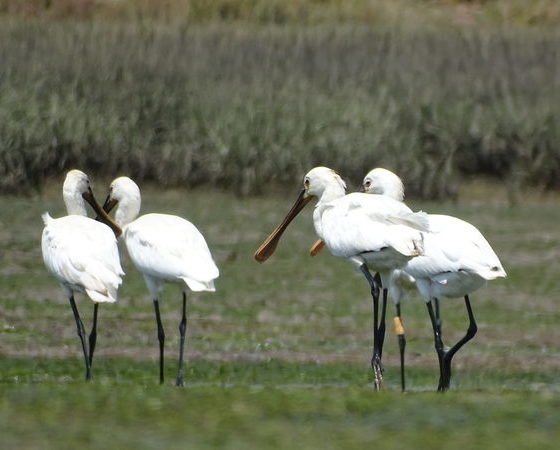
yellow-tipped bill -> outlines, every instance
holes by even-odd
[[[257,250],[254,255],[255,259],[261,263],[267,260],[274,252],[283,233],[289,224],[306,205],[311,200],[311,196],[306,196],[305,190],[303,189],[298,196],[296,201],[282,222],[276,228],[265,240]]]

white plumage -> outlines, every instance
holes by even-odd
[[[202,235],[192,223],[180,217],[166,214],[145,214],[124,227],[124,238],[128,252],[135,266],[145,277],[149,288],[152,295],[156,295],[158,287],[164,282],[184,282],[193,291],[215,291],[214,281],[219,275],[219,271],[213,260],[208,247]]]
[[[506,277],[506,273],[499,259],[487,241],[477,228],[465,221],[452,216],[435,214],[427,215],[430,232],[424,235],[424,254],[410,260],[402,270],[417,280],[417,287],[427,302],[433,298],[464,296],[483,286],[486,281],[501,277]],[[404,187],[399,177],[386,169],[376,168],[369,172],[363,180],[364,192],[389,196],[395,200],[402,201],[404,197]]]
[[[455,217],[446,215],[430,214],[428,217],[430,233],[424,234],[424,253],[408,261],[402,270],[393,272],[390,290],[399,302],[407,281],[405,276],[411,276],[427,304],[434,332],[435,343],[440,364],[440,375],[439,390],[448,390],[451,376],[451,361],[453,356],[466,342],[474,337],[477,330],[468,295],[483,286],[487,281],[502,277],[506,277],[506,273],[498,257],[480,231],[471,224]],[[442,297],[464,297],[469,317],[469,328],[464,338],[448,351],[444,350],[441,338],[441,323],[439,315],[438,299]],[[386,169],[376,168],[369,172],[363,180],[364,192],[387,195],[401,202],[404,197],[404,187],[399,177]],[[436,301],[436,314],[432,308],[432,300]]]
[[[195,291],[215,291],[214,281],[219,275],[219,271],[212,257],[204,237],[192,223],[180,217],[166,214],[147,214],[137,218],[141,203],[140,189],[129,177],[120,177],[111,182],[110,193],[103,208],[109,210],[118,203],[115,220],[123,229],[123,238],[133,264],[142,273],[155,305],[158,325],[158,337],[160,341],[160,381],[163,382],[163,343],[165,338],[159,314],[158,293],[162,285],[166,282],[182,284],[183,296],[183,321],[186,328],[186,288]],[[177,385],[183,385],[182,358],[183,352],[181,347]],[[181,345],[184,341],[184,330],[181,330]]]
[[[256,253],[255,258],[261,262],[267,259],[273,252],[282,234],[290,222],[312,197],[318,198],[313,215],[314,226],[317,234],[324,242],[333,255],[347,258],[363,272],[371,286],[374,303],[374,354],[372,361],[376,386],[381,384],[381,349],[384,331],[383,320],[377,325],[377,313],[379,289],[378,283],[371,275],[368,269],[379,272],[387,283],[392,270],[404,266],[408,260],[423,253],[423,244],[424,234],[429,228],[426,213],[414,213],[403,203],[384,196],[359,193],[345,194],[345,184],[338,174],[332,170],[324,167],[316,167],[306,174],[303,189],[295,204],[284,220],[263,243]]]
[[[71,215],[56,219],[46,213],[42,215],[45,226],[42,237],[42,247],[43,259],[46,266],[63,287],[69,296],[74,292],[85,292],[95,302],[101,303],[105,302],[114,303],[117,299],[117,291],[122,282],[123,271],[120,264],[116,238],[110,228],[103,224],[87,217]]]
[[[451,216],[441,215],[429,215],[431,232],[425,239],[425,254],[412,260],[405,266],[404,270],[416,279],[418,288],[426,300],[436,297],[458,297],[466,295],[483,286],[486,281],[507,276],[499,259],[487,241],[477,228],[467,222]]]
[[[333,170],[318,166],[306,175],[306,196],[318,198],[313,217],[315,230],[325,243],[333,255],[345,257],[358,264],[367,263],[369,268],[376,271],[388,270],[402,265],[413,256],[422,254],[423,236],[421,232],[428,229],[426,215],[422,213],[414,213],[403,203],[378,195],[367,195],[360,193],[345,194],[345,184]]]
[[[120,264],[116,238],[108,226],[87,217],[84,196],[92,195],[87,174],[77,170],[72,170],[67,174],[63,187],[63,197],[67,208],[68,216],[56,219],[52,218],[47,212],[42,217],[45,225],[42,235],[42,252],[44,263],[48,270],[59,282],[68,296],[74,313],[86,362],[86,378],[91,378],[91,363],[95,344],[97,309],[97,303],[114,303],[117,299],[117,291],[122,282],[123,271]],[[83,327],[74,300],[74,292],[85,292],[96,303],[94,313],[94,324],[90,338],[90,350],[86,349]]]

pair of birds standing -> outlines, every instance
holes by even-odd
[[[477,329],[468,294],[481,287],[488,280],[507,276],[500,261],[484,237],[473,225],[452,216],[426,214],[422,212],[414,213],[403,203],[404,191],[401,180],[393,173],[384,169],[375,169],[366,176],[363,183],[364,193],[353,193],[346,195],[346,185],[337,173],[327,167],[315,167],[304,178],[303,187],[294,205],[285,218],[255,252],[256,261],[263,262],[273,254],[283,233],[291,221],[313,198],[317,199],[313,217],[316,233],[322,240],[312,245],[311,254],[315,254],[324,243],[334,256],[345,257],[363,273],[369,283],[373,300],[373,347],[372,366],[375,386],[379,390],[382,380],[381,360],[385,330],[385,318],[388,290],[396,302],[398,322],[400,326],[400,304],[403,282],[414,282],[426,302],[434,335],[434,342],[438,357],[440,374],[438,390],[443,391],[449,389],[451,377],[451,361],[456,352],[476,334]],[[439,297],[463,297],[469,318],[469,327],[464,337],[447,351],[443,345],[438,301]],[[404,330],[400,336],[401,363],[401,384],[404,391]],[[382,289],[383,294],[381,311],[379,313],[379,297]],[[376,272],[375,277],[369,270]]]
[[[184,385],[183,358],[187,320],[186,315],[187,287],[193,291],[215,291],[214,281],[220,274],[203,236],[193,224],[177,216],[162,214],[147,214],[137,218],[140,211],[141,199],[139,187],[128,177],[120,177],[112,181],[106,203],[101,207],[95,199],[87,175],[79,170],[72,170],[67,174],[63,187],[63,198],[69,215],[54,220],[47,212],[42,216],[45,226],[42,236],[42,250],[44,262],[47,268],[58,280],[68,296],[75,319],[84,357],[87,379],[91,379],[91,369],[97,334],[98,303],[114,303],[124,274],[120,262],[116,237],[122,235],[132,262],[143,275],[154,304],[160,353],[159,367],[160,383],[164,382],[164,349],[165,335],[159,308],[159,291],[164,281],[182,284],[182,315],[180,325],[180,351],[176,385]],[[94,303],[92,328],[87,343],[85,329],[80,317],[74,297],[74,292],[85,292]],[[88,218],[85,201],[89,203],[97,214],[99,221]],[[114,221],[107,214],[118,204]]]

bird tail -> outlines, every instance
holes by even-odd
[[[94,290],[86,289],[86,294],[96,303],[115,303],[117,299],[117,289],[107,289],[106,291],[102,292]]]
[[[498,278],[503,278],[507,277],[507,274],[503,267],[499,264],[477,270],[477,273],[486,280],[492,280]]]
[[[193,278],[182,277],[183,280],[192,291],[197,292],[203,291],[214,292],[216,291],[213,279],[208,281],[203,281],[197,280],[191,279]]]
[[[85,288],[87,295],[95,302],[105,302],[112,303],[116,302],[118,289],[122,283],[121,270],[116,273],[100,264],[94,270],[90,270],[83,274],[83,278],[81,281]],[[90,274],[97,273],[95,277]]]

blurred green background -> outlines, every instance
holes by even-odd
[[[478,2],[394,1],[275,1],[253,0],[187,1],[3,1],[0,34],[0,191],[39,190],[45,181],[71,167],[81,167],[93,176],[125,172],[140,182],[152,181],[164,186],[214,186],[243,195],[262,193],[296,182],[311,166],[330,165],[352,180],[360,180],[367,167],[384,166],[396,170],[407,182],[410,194],[423,198],[455,198],[463,179],[481,175],[503,183],[512,203],[528,185],[542,190],[559,188],[560,155],[557,149],[560,111],[560,45],[558,1],[494,1]]]
[[[0,443],[3,448],[245,448],[452,448],[556,448],[560,428],[558,376],[560,365],[559,203],[560,1],[340,0],[0,0],[0,423]],[[408,393],[400,394],[397,344],[389,329],[384,351],[385,381],[383,392],[373,392],[369,363],[371,348],[371,300],[366,282],[345,263],[324,251],[313,260],[306,252],[315,239],[309,208],[287,232],[273,258],[261,266],[252,259],[254,250],[290,208],[303,174],[316,164],[336,168],[354,190],[370,167],[385,166],[402,175],[411,208],[459,216],[478,226],[501,258],[509,277],[492,283],[471,296],[480,332],[455,358],[451,392],[437,395],[437,359],[425,306],[413,292],[402,306],[408,341],[407,363]],[[157,385],[157,342],[152,305],[142,279],[121,251],[126,276],[116,305],[101,306],[98,344],[91,383],[85,383],[79,344],[68,300],[43,265],[40,252],[41,212],[65,215],[60,186],[69,168],[86,170],[101,200],[112,177],[128,174],[141,185],[144,212],[166,212],[190,219],[204,233],[221,272],[216,293],[190,295],[186,389],[172,388],[178,350],[179,290],[171,285],[162,293],[162,313],[167,335],[166,385]],[[451,344],[462,336],[468,324],[462,300],[443,302],[444,339]],[[78,304],[87,329],[91,322],[91,302],[79,295]]]

